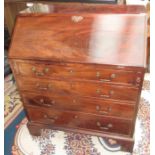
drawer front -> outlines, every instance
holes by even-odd
[[[135,107],[135,105],[129,104],[124,103],[124,101],[121,105],[120,102],[117,102],[100,99],[86,98],[71,96],[61,96],[57,94],[49,94],[48,96],[46,92],[46,94],[28,93],[23,93],[22,95],[24,103],[28,105],[36,105],[36,106],[53,108],[65,110],[77,111],[81,112],[97,114],[99,115],[114,116],[129,119],[133,119],[134,115]]]
[[[30,120],[36,122],[41,123],[50,124],[54,126],[68,127],[84,129],[90,130],[94,130],[99,131],[116,133],[121,134],[130,135],[131,133],[131,131],[132,121],[120,119],[118,119],[111,117],[102,117],[100,116],[87,114],[74,112],[68,111],[59,111],[52,109],[32,107],[27,107],[27,112]]]
[[[75,82],[58,80],[40,80],[33,78],[29,79],[21,77],[21,78],[18,79],[18,83],[21,90],[34,91],[39,91],[45,92],[43,91],[50,92],[56,92],[60,94],[61,95],[69,95],[74,94],[80,96],[96,97],[112,99],[121,100],[136,101],[139,93],[138,89],[130,87],[128,87],[113,85],[102,83],[79,82]]]
[[[136,71],[116,69],[100,65],[86,65],[82,64],[64,63],[49,63],[45,62],[29,61],[16,61],[16,66],[17,64],[19,74],[25,76],[33,77],[46,78],[60,78],[84,80],[92,80],[104,82],[116,83],[120,83],[128,85],[134,85],[139,86],[142,80],[142,72],[138,71]]]

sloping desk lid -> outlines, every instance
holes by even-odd
[[[113,64],[118,65],[131,66],[135,66],[144,67],[146,58],[146,24],[147,20],[145,10],[142,6],[128,6],[114,5],[72,4],[67,3],[66,5],[57,4],[49,5],[47,10],[46,8],[46,13],[30,13],[22,14],[17,17],[16,23],[9,52],[9,58],[43,60],[88,63]]]

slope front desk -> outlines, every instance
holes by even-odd
[[[32,13],[20,14],[17,18],[15,27],[9,52],[9,59],[27,115],[29,121],[28,126],[29,130],[32,135],[40,135],[40,129],[48,128],[83,133],[114,139],[121,145],[123,150],[132,152],[134,141],[134,134],[135,124],[146,63],[146,25],[147,19],[145,9],[141,6],[109,5],[101,5],[72,3],[62,4],[53,3],[53,5],[49,5],[49,13]]]

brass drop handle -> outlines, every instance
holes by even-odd
[[[97,89],[96,92],[98,94],[100,94],[101,90],[99,89]]]
[[[49,107],[53,105],[55,102],[53,99],[50,103],[50,104],[45,102],[45,101],[42,97],[39,101],[40,103]]]
[[[108,95],[106,94],[102,94],[99,96],[106,98],[111,98],[111,97],[114,93],[114,91],[112,90],[110,90]]]
[[[85,18],[82,16],[75,16],[75,15],[71,17],[71,20],[76,23],[77,23],[83,20]]]
[[[116,74],[112,73],[109,78],[110,79],[100,79],[102,83],[103,82],[108,82],[112,81],[112,79],[116,78]],[[98,78],[102,75],[101,74],[98,70],[96,73],[96,77]]]
[[[100,72],[96,72],[96,77],[100,77]]]
[[[99,96],[106,98],[110,98],[112,96],[108,95],[102,94]]]
[[[96,123],[98,127],[102,130],[108,130],[114,126],[110,123],[105,126],[102,126],[100,122],[98,122]]]
[[[36,74],[35,72],[36,76],[44,76],[44,73],[42,72],[36,72]]]
[[[45,87],[41,86],[38,82],[36,85],[36,87],[40,90],[46,90],[44,91],[49,90],[51,89],[51,84],[49,84]]]
[[[97,89],[96,92],[98,94],[100,94],[100,97],[109,98],[114,94],[114,91],[112,90],[109,91],[109,94],[101,94],[101,89]]]
[[[44,118],[46,119],[50,119],[51,122],[52,120],[53,124],[56,120],[57,119],[59,118],[57,116],[51,117],[46,114],[44,114]]]
[[[35,73],[36,76],[44,76],[46,72],[47,73],[49,70],[49,68],[45,67],[47,68],[44,68],[42,72],[39,72],[35,69],[37,68],[33,66],[32,68],[32,72]]]
[[[136,80],[137,83],[140,83],[141,82],[141,78],[139,77],[137,77]]]
[[[112,80],[110,79],[100,79],[101,82],[110,82]]]
[[[109,107],[105,110],[101,110],[100,106],[98,105],[97,104],[96,109],[97,111],[102,114],[109,114],[107,113],[111,112],[111,107]]]

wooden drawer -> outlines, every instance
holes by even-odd
[[[82,82],[77,82],[57,80],[44,80],[46,79],[39,80],[35,78],[27,78],[22,77],[18,78],[18,83],[21,90],[33,91],[44,92],[44,91],[49,92],[56,92],[60,94],[58,95],[68,95],[75,94],[81,96],[96,97],[112,99],[119,100],[136,101],[139,93],[138,89],[131,87],[127,87],[115,85],[107,84],[99,82],[98,83]]]
[[[134,85],[139,86],[142,80],[142,71],[137,69],[138,70],[124,69],[119,69],[115,66],[116,67],[111,67],[100,65],[85,64],[69,63],[49,63],[42,61],[41,62],[37,61],[23,61],[17,60],[19,61],[15,61],[17,67],[16,72],[21,75],[30,77],[49,78],[53,78],[68,79],[87,80],[93,80],[97,81],[114,83],[130,85]]]
[[[132,126],[132,121],[126,120],[110,117],[103,117],[95,115],[88,114],[82,113],[73,112],[69,111],[58,111],[53,109],[32,107],[26,107],[27,111],[30,121],[47,124],[50,124],[54,126],[68,127],[85,129],[88,130],[93,130],[107,132],[122,134],[129,135],[131,134]]]
[[[28,105],[35,105],[40,106],[65,110],[77,111],[81,112],[90,113],[101,115],[113,116],[120,117],[128,119],[133,119],[135,110],[135,105],[126,103],[125,102],[107,101],[109,100],[99,99],[88,98],[73,96],[64,96],[52,93],[53,94],[41,93],[31,93],[24,92],[22,95],[24,103]]]

